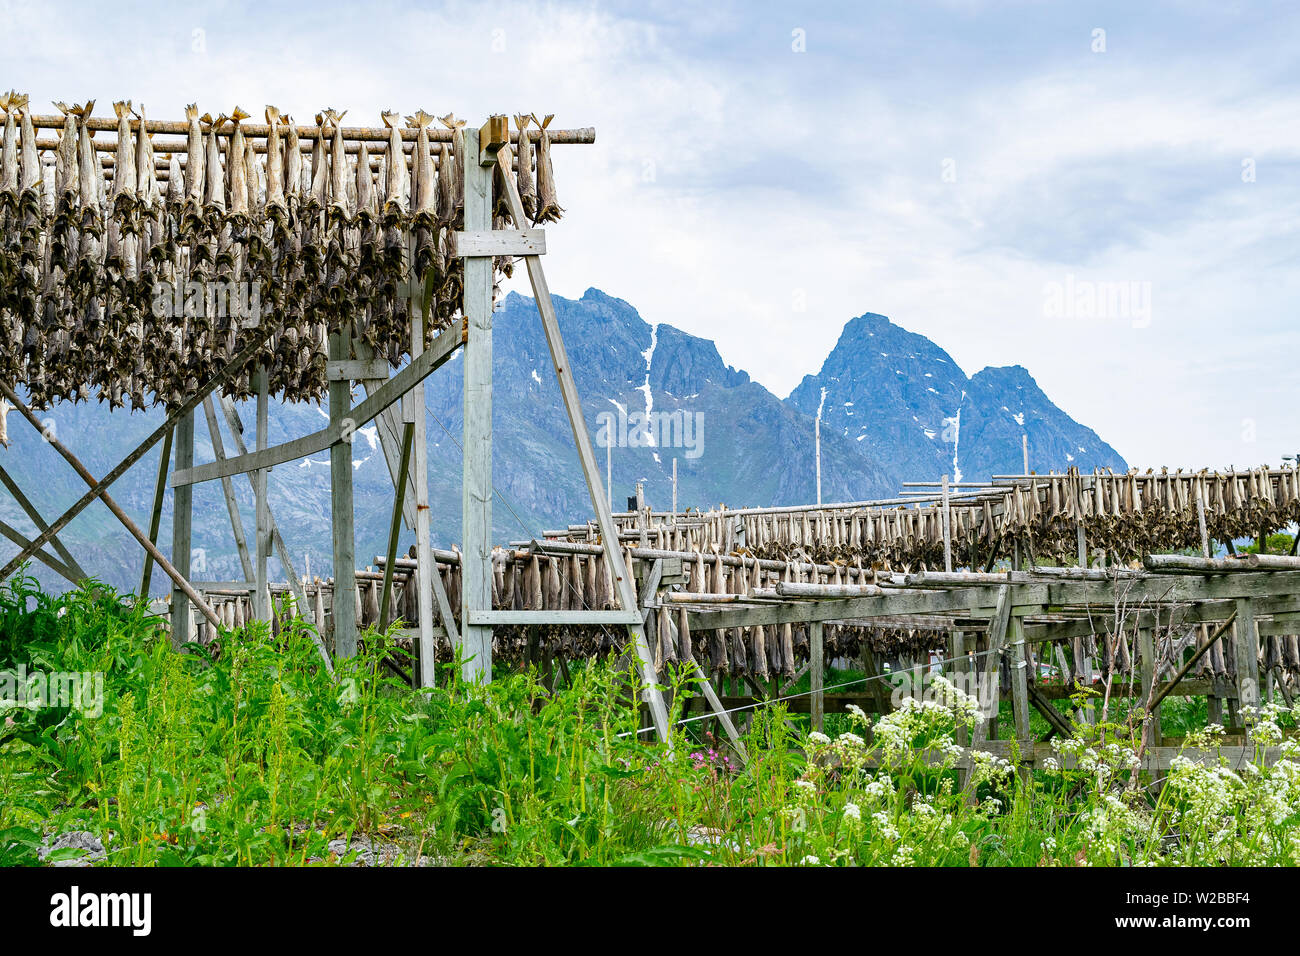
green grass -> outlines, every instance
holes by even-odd
[[[336,682],[323,672],[309,633],[300,624],[273,639],[263,627],[221,637],[219,654],[194,647],[175,654],[159,624],[131,602],[97,586],[52,598],[18,577],[0,592],[0,670],[102,674],[102,706],[26,708],[0,703],[0,864],[35,864],[41,844],[75,829],[93,832],[106,847],[106,863],[121,865],[329,865],[351,862],[340,841],[381,850],[384,862],[426,861],[452,865],[914,864],[959,865],[1295,864],[1300,855],[1300,770],[1293,756],[1271,768],[1176,767],[1160,787],[1130,772],[1128,762],[1140,725],[1122,714],[1091,737],[1060,742],[1083,768],[1016,774],[1002,762],[985,761],[964,781],[953,768],[956,731],[972,722],[971,701],[951,694],[944,706],[906,707],[871,724],[857,714],[828,714],[824,736],[776,706],[757,712],[746,737],[747,766],[693,723],[667,748],[637,740],[638,715],[628,677],[602,662],[572,668],[573,686],[549,693],[532,674],[507,675],[487,687],[461,684],[448,667],[437,690],[420,695],[385,675],[383,635],[368,633],[360,656],[342,666]],[[1262,713],[1254,729],[1261,745],[1279,737],[1278,714]],[[833,672],[828,686],[854,677]]]

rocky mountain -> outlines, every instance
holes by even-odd
[[[815,501],[814,419],[822,414],[823,500],[855,500],[894,494],[902,480],[960,473],[968,479],[1020,469],[1021,432],[1027,432],[1036,469],[1125,465],[1094,433],[1055,408],[1023,368],[985,369],[969,379],[940,347],[871,313],[851,321],[817,376],[808,376],[784,402],[723,360],[713,343],[665,325],[650,326],[624,301],[590,288],[579,300],[554,299],[601,466],[609,443],[615,508],[620,510],[641,480],[654,507],[669,507],[674,457],[677,462],[679,507],[788,504]],[[590,507],[533,300],[512,293],[501,302],[494,320],[494,530],[499,541],[525,539],[590,515]],[[462,397],[460,359],[455,358],[426,381],[431,512],[436,546],[460,541]],[[271,473],[271,506],[300,573],[330,574],[328,455],[277,466]],[[41,414],[47,429],[69,444],[93,474],[103,474],[162,422],[162,412],[109,415],[101,405],[58,406]],[[48,443],[14,415],[9,422],[12,444],[0,461],[47,518],[55,516],[84,492],[85,486]],[[125,591],[139,588],[140,550],[106,509],[96,503],[71,524],[62,537],[88,572]],[[373,425],[358,430],[353,446],[358,561],[365,565],[384,549],[392,504],[391,483]],[[195,487],[195,579],[243,579],[219,482]],[[145,526],[160,452],[156,448],[110,490],[116,501]],[[277,443],[319,429],[328,417],[319,406],[272,407],[270,442]],[[0,518],[29,537],[35,530],[12,497],[0,492]],[[251,485],[242,476],[233,482],[246,529],[254,524]],[[202,412],[196,427],[196,462],[212,461],[212,446]],[[33,574],[48,587],[62,587],[54,573],[34,564]],[[165,551],[170,541],[170,492],[159,535]],[[252,444],[253,409],[245,405],[246,441]],[[163,576],[155,569],[153,593],[163,593]],[[234,444],[222,423],[228,455]],[[6,540],[0,555],[16,553]],[[402,549],[414,540],[404,531]]]
[[[785,401],[806,415],[821,417],[823,438],[831,431],[854,441],[866,459],[886,464],[895,481],[936,478],[947,472],[955,480],[982,480],[994,474],[1019,474],[1023,467],[1022,436],[1028,436],[1030,467],[1037,472],[1069,468],[1127,467],[1120,455],[1090,429],[1076,422],[1051,402],[1023,367],[986,368],[969,378],[945,351],[928,339],[897,326],[884,316],[868,313],[849,322],[817,375],[807,375]]]

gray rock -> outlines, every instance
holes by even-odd
[[[82,830],[75,830],[54,836],[47,836],[38,852],[39,857],[43,863],[53,853],[58,850],[73,849],[83,851],[81,856],[73,859],[55,860],[49,864],[54,867],[87,867],[107,859],[103,843],[94,833]]]

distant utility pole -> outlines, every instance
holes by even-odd
[[[607,458],[607,471],[606,480],[610,511],[613,511],[612,474],[612,440],[608,440],[606,444]]]
[[[673,521],[674,525],[678,508],[678,487],[677,464],[677,459],[675,456],[672,460],[673,471],[672,472],[672,501]]]
[[[1027,446],[1027,433],[1022,434],[1022,451],[1023,467],[1022,474],[1029,475],[1028,449]]]
[[[822,502],[821,477],[820,433],[820,409],[818,415],[815,421],[815,449],[816,471],[816,500],[819,507]]]

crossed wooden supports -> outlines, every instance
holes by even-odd
[[[153,563],[173,581],[173,641],[188,635],[190,602],[216,627],[221,620],[188,579],[191,488],[197,482],[221,479],[243,570],[261,596],[266,589],[265,558],[274,543],[303,613],[310,613],[267,503],[266,472],[275,465],[330,449],[334,536],[336,648],[345,655],[356,649],[350,435],[376,417],[386,460],[398,492],[388,551],[393,554],[400,516],[417,531],[420,609],[420,685],[434,684],[433,604],[449,637],[463,652],[465,677],[490,681],[492,626],[507,623],[617,623],[626,627],[637,658],[644,694],[660,741],[671,739],[666,708],[645,632],[649,611],[642,610],[619,540],[540,258],[545,251],[545,235],[538,229],[492,230],[493,175],[501,174],[514,223],[527,221],[512,170],[505,117],[495,115],[479,130],[465,130],[466,169],[464,230],[455,237],[457,255],[465,258],[462,322],[436,336],[427,351],[422,348],[430,304],[413,281],[412,361],[391,378],[364,345],[340,331],[330,341],[330,424],[319,431],[276,446],[266,446],[266,376],[259,376],[258,447],[249,452],[242,439],[243,427],[228,397],[220,398],[235,444],[236,457],[226,457],[211,396],[252,360],[277,327],[265,325],[230,364],[168,414],[165,422],[102,478],[96,480],[54,436],[46,437],[90,486],[85,495],[55,521],[46,526],[6,475],[3,480],[41,530],[32,541],[4,526],[0,531],[20,546],[21,552],[0,570],[0,580],[33,556],[75,581],[85,577],[56,535],[94,500],[101,499],[147,552],[141,592],[146,594]],[[620,606],[618,611],[500,611],[492,609],[491,356],[493,257],[523,257],[584,474]],[[461,348],[465,349],[464,519],[460,635],[430,547],[423,380]],[[159,441],[165,442],[148,534],[140,529],[111,498],[106,490]],[[250,477],[259,506],[255,554],[250,556],[230,479],[242,472]],[[174,445],[176,464],[169,483],[174,490],[173,564],[156,546],[168,456]],[[203,404],[216,460],[193,466],[193,412]],[[0,390],[39,431],[42,427],[34,414],[5,383]],[[706,680],[706,697],[734,736],[734,729]],[[368,397],[351,407],[350,380],[362,382]],[[54,555],[42,550],[53,542]]]

